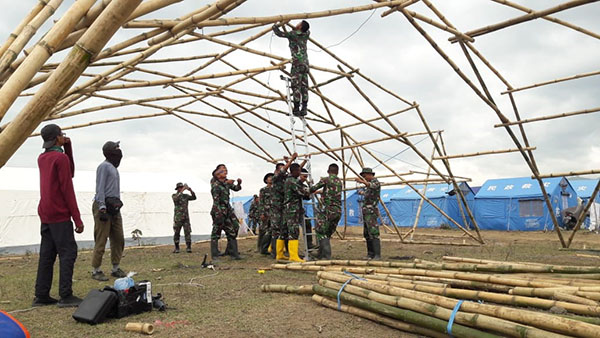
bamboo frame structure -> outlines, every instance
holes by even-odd
[[[37,2],[0,48],[0,167],[5,165],[26,138],[38,135],[36,131],[42,121],[76,121],[61,127],[66,130],[160,117],[179,120],[263,161],[273,162],[284,153],[290,153],[289,144],[295,131],[289,130],[286,99],[281,83],[273,84],[269,80],[272,75],[289,75],[285,68],[290,61],[289,56],[263,50],[254,42],[268,38],[271,24],[300,19],[323,18],[380,10],[385,20],[406,19],[501,121],[493,127],[503,127],[517,148],[448,155],[440,131],[430,127],[420,105],[404,98],[353,66],[312,37],[308,40],[338,67],[312,62],[310,66],[310,94],[315,97],[307,115],[309,146],[305,154],[324,155],[341,163],[345,211],[348,173],[359,174],[359,168],[374,162],[382,167],[382,186],[404,185],[416,191],[413,183],[445,183],[453,185],[464,225],[473,224],[473,229],[467,229],[447,215],[421,192],[417,191],[423,203],[429,203],[478,244],[485,243],[459,184],[470,179],[453,173],[449,160],[518,151],[540,186],[548,208],[550,204],[541,179],[547,177],[599,174],[600,170],[573,170],[567,173],[541,175],[533,153],[536,147],[529,142],[523,125],[531,122],[551,120],[598,112],[600,108],[595,107],[535,118],[521,118],[514,95],[535,88],[600,75],[598,70],[519,87],[513,86],[473,43],[475,39],[492,37],[488,33],[540,18],[593,39],[600,39],[600,34],[552,16],[567,9],[591,4],[595,0],[571,0],[538,12],[507,0],[491,0],[524,13],[511,19],[466,32],[459,30],[434,4],[435,0],[377,0],[370,4],[306,13],[277,14],[272,12],[260,17],[232,17],[227,15],[249,0],[216,0],[175,18],[138,19],[141,15],[153,16],[159,9],[175,7],[182,0],[138,0],[108,1],[78,0],[34,45],[29,43],[63,0],[50,0]],[[399,142],[427,166],[425,171],[402,172],[372,148]],[[507,88],[499,94],[510,100],[514,115],[510,120],[495,99],[478,67],[477,59]],[[475,75],[469,77],[444,49],[451,43],[438,43],[421,24],[442,33],[460,48]],[[212,47],[215,53],[153,57],[157,53],[181,44]],[[350,87],[368,110],[364,112],[328,94],[342,86]],[[143,65],[166,65],[174,63],[190,65],[181,76],[158,68],[149,69]],[[424,134],[433,148],[432,156],[426,156],[412,137]],[[419,130],[401,130],[403,119],[416,115],[422,126]],[[563,248],[570,246],[576,231],[566,241],[562,236],[556,217],[551,213],[555,231]],[[105,43],[120,29],[134,33],[104,49]],[[399,237],[406,243],[420,243],[406,239],[415,235],[417,227]],[[212,127],[232,124],[234,133],[224,133]],[[250,66],[238,64],[241,55],[257,61]],[[20,112],[13,111],[16,100],[29,101]],[[144,94],[161,88],[165,92],[159,96]],[[394,107],[382,109],[384,100],[392,100]],[[124,107],[143,111],[133,113]],[[105,112],[119,115],[98,116]]]

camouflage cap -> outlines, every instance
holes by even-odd
[[[362,176],[364,174],[370,174],[375,175],[375,173],[372,168],[364,167],[366,168],[363,168],[360,174]]]
[[[176,185],[175,190],[177,190],[185,186],[184,185],[184,184],[180,182],[179,181]]]

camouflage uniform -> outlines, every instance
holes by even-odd
[[[261,188],[259,194],[259,199],[260,201],[258,209],[259,229],[259,233],[266,235],[271,235],[270,217],[271,203],[273,192],[273,187],[266,186]]]
[[[230,204],[229,190],[237,191],[241,190],[241,186],[215,180],[211,185],[211,193],[213,200],[213,205],[211,211],[211,215],[213,219],[213,227],[211,235],[211,240],[218,240],[222,231],[224,231],[228,239],[235,239],[237,236],[239,228],[239,222]]]
[[[273,32],[279,37],[287,38],[292,58],[291,79],[293,102],[308,102],[308,82],[309,64],[307,52],[307,43],[311,31],[303,32],[296,30],[289,32],[282,32],[277,25],[273,25]]]
[[[259,200],[253,199],[249,208],[249,212],[248,217],[249,225],[253,232],[256,232],[256,228],[258,224],[259,220]]]
[[[271,203],[270,214],[269,214],[271,229],[271,234],[273,238],[287,239],[287,228],[284,222],[282,216],[284,200],[284,187],[285,181],[287,177],[287,173],[278,173],[273,177]]]
[[[180,240],[180,231],[183,226],[185,238],[186,243],[191,243],[191,227],[188,209],[188,202],[191,200],[196,200],[196,194],[191,190],[191,195],[185,194],[182,192],[178,192],[172,195],[172,197],[174,204],[174,223],[173,227],[174,231],[174,243],[178,244]]]
[[[378,206],[380,195],[381,186],[378,180],[374,178],[366,186],[364,190],[362,207],[363,223],[364,228],[363,233],[365,239],[378,239],[380,235],[377,220],[379,216],[379,211]]]
[[[280,233],[280,239],[298,240],[299,236],[299,227],[304,223],[303,219],[304,213],[303,202],[303,198],[311,196],[308,187],[305,185],[297,178],[291,176],[286,179],[284,187],[285,195],[284,211],[283,216],[283,221],[287,228],[287,237],[282,239]]]
[[[310,192],[312,193],[322,188],[323,188],[321,200],[322,204],[319,212],[317,216],[317,225],[316,230],[317,236],[317,240],[321,240],[323,238],[330,238],[335,231],[341,217],[342,182],[336,175],[331,174],[327,177],[323,177],[318,183],[311,187]]]

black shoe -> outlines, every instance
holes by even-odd
[[[35,307],[44,306],[56,304],[58,301],[58,300],[49,296],[45,296],[47,297],[35,297],[32,303],[32,307]]]
[[[373,248],[373,240],[371,239],[366,239],[367,251],[367,256],[364,258],[362,259],[368,260],[372,259],[374,255]]]
[[[218,240],[211,240],[210,244],[211,250],[211,256],[212,260],[217,260],[218,257],[222,255],[221,254],[218,250]]]
[[[240,260],[242,259],[239,254],[238,250],[237,241],[234,237],[233,239],[228,239],[228,245],[227,243],[229,253],[231,257],[231,259],[236,260]]]
[[[373,250],[373,255],[372,259],[375,260],[381,260],[381,248],[380,239],[378,238],[372,240]]]
[[[330,239],[328,238],[324,238],[319,241],[320,260],[321,259],[330,260],[331,258],[331,252]]]
[[[179,243],[174,243],[175,247],[172,253],[179,253],[180,251]]]
[[[271,239],[271,250],[270,257],[273,259],[277,258],[276,257],[276,249],[277,237],[272,236]]]
[[[65,298],[61,298],[58,302],[57,306],[61,308],[72,307],[78,307],[82,301],[82,299],[73,295],[72,295]]]
[[[299,116],[306,116],[307,114],[307,102],[303,102],[299,113]]]
[[[106,277],[104,273],[102,271],[98,271],[96,272],[92,272],[92,279],[94,279],[100,281],[108,281],[108,277]]]
[[[293,107],[292,111],[293,115],[298,116],[299,116],[300,112],[300,103],[298,102],[293,102]]]
[[[186,248],[186,252],[188,253],[192,253],[191,246],[189,246]]]
[[[118,270],[114,270],[111,272],[111,276],[118,278],[122,278],[127,276],[127,274],[120,268],[116,269]]]

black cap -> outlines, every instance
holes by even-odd
[[[114,141],[108,141],[103,145],[102,150],[104,152],[111,151],[116,149],[119,147],[120,143],[120,141],[112,142]]]
[[[304,168],[302,168],[301,171],[301,173],[308,173],[308,170]]]
[[[61,135],[62,135],[62,131],[60,127],[58,125],[54,124],[48,124],[42,128],[40,133],[44,141],[43,146],[43,148],[47,149],[55,145],[56,141],[56,138]]]
[[[268,173],[264,176],[263,181],[266,185],[267,182],[267,180],[270,176],[271,177],[275,175],[272,173]]]
[[[185,186],[184,185],[184,184],[180,182],[176,184],[175,190],[177,190]]]

